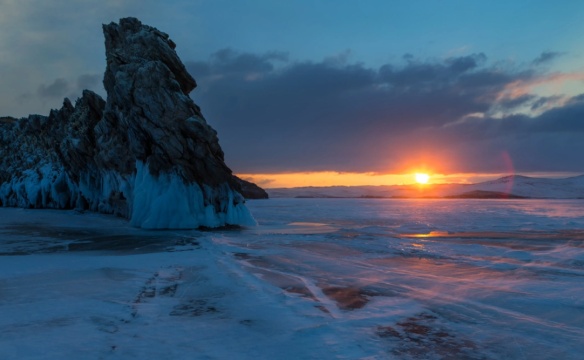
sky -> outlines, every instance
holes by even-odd
[[[537,176],[568,176],[584,173],[584,41],[584,1],[429,1],[386,1],[174,0],[78,1],[0,0],[0,114],[21,117],[31,113],[48,114],[51,108],[60,108],[64,97],[75,100],[86,87],[106,97],[101,82],[106,65],[101,25],[130,15],[169,34],[177,46],[177,52],[199,85],[190,95],[201,108],[209,124],[216,129],[229,166],[238,174],[265,187],[321,185],[380,185],[412,182],[414,172],[428,172],[432,182],[474,182],[514,173]]]

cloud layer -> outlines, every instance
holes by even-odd
[[[101,25],[125,16],[135,16],[171,35],[183,60],[199,59],[213,53],[206,61],[188,61],[188,67],[200,86],[192,95],[219,134],[229,165],[239,173],[266,173],[288,171],[357,171],[398,172],[424,166],[436,171],[450,172],[565,171],[582,171],[582,113],[584,98],[576,96],[584,78],[583,73],[553,71],[560,68],[577,69],[577,65],[556,66],[574,63],[582,53],[577,36],[581,22],[576,21],[582,4],[560,7],[548,5],[537,23],[535,13],[511,12],[508,4],[481,6],[481,11],[467,11],[463,17],[429,1],[414,8],[381,1],[368,9],[369,17],[358,17],[353,7],[318,5],[329,10],[326,19],[314,4],[265,2],[233,6],[214,1],[88,0],[75,7],[65,0],[46,2],[0,0],[0,115],[23,116],[30,113],[48,114],[50,108],[60,107],[63,97],[77,98],[85,87],[103,94],[101,78],[105,63]],[[421,11],[436,22],[415,27]],[[241,53],[228,48],[212,52],[225,45],[254,51]],[[397,60],[394,54],[413,50],[423,58],[407,54]],[[493,19],[501,20],[501,13],[513,20],[493,26]],[[341,29],[332,25],[344,18],[352,19]],[[446,23],[452,27],[448,33],[433,32]],[[569,96],[561,88],[568,82],[573,85]],[[289,49],[290,53],[264,51],[276,48]],[[570,49],[569,53],[556,51],[549,46]],[[313,60],[337,51],[341,52],[318,61]],[[352,61],[354,55],[368,64]],[[380,12],[380,5],[393,11]],[[516,62],[497,60],[512,57]]]
[[[211,56],[207,61],[188,62],[187,66],[201,87],[192,96],[202,107],[211,124],[217,128],[230,165],[240,172],[322,171],[327,170],[353,172],[396,172],[423,167],[442,172],[583,171],[584,163],[578,159],[584,151],[584,96],[568,97],[563,95],[541,96],[532,91],[535,85],[541,85],[563,76],[568,81],[570,74],[546,74],[541,66],[560,54],[545,51],[530,64],[521,66],[501,63],[490,64],[486,55],[481,53],[438,60],[420,60],[408,54],[397,64],[386,64],[378,68],[371,68],[359,63],[350,63],[343,54],[317,62],[290,62],[284,53],[250,54],[224,49]]]

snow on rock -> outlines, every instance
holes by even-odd
[[[67,98],[60,110],[52,110],[49,116],[32,115],[22,119],[0,117],[0,205],[36,208],[75,208],[114,214],[128,218],[134,226],[152,229],[175,228],[218,227],[228,225],[254,225],[255,221],[245,206],[240,184],[226,164],[215,130],[208,125],[199,108],[188,95],[197,85],[175,53],[175,45],[168,35],[133,18],[126,18],[104,26],[107,66],[104,77],[104,86],[108,95],[107,102],[91,91],[85,90],[74,106]]]

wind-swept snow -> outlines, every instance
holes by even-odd
[[[580,359],[584,349],[584,246],[584,208],[581,200],[452,200],[276,199],[248,202],[260,225],[254,228],[208,232],[190,230],[153,232],[134,228],[121,219],[95,214],[80,215],[73,211],[58,211],[0,208],[0,359],[60,359],[67,358],[122,359],[164,358],[183,359],[237,358],[302,359]]]

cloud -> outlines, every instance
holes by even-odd
[[[49,84],[42,84],[38,87],[36,95],[41,99],[56,99],[63,100],[64,97],[68,97],[73,100],[81,96],[83,90],[87,89],[95,91],[99,91],[102,87],[99,83],[101,76],[96,74],[82,74],[73,83],[63,78],[58,78]],[[29,94],[24,94],[19,97],[28,101],[33,100],[33,97]]]
[[[538,74],[538,76],[533,76],[522,79],[518,79],[508,82],[505,86],[504,90],[500,92],[499,100],[507,98],[514,99],[533,92],[537,87],[554,85],[552,86],[559,88],[563,85],[570,82],[580,82],[584,81],[584,72],[575,72],[561,73],[555,72],[557,73],[545,74]]]
[[[76,86],[77,84],[77,90],[81,91],[87,89],[91,89],[89,90],[95,89],[99,87],[99,83],[102,77],[101,75],[95,74],[82,74],[84,75],[80,75],[77,79]]]
[[[566,103],[570,98],[565,96],[557,95],[552,96],[541,97],[531,103],[531,111],[546,111],[556,107],[560,107],[566,104]]]
[[[411,55],[404,56],[407,62],[406,67],[398,67],[388,64],[381,67],[379,71],[382,80],[387,82],[394,86],[403,87],[416,87],[421,86],[425,87],[430,86],[439,87],[451,82],[459,80],[459,77],[465,75],[469,76],[476,75],[471,72],[486,60],[486,56],[481,53],[467,56],[449,58],[442,62],[427,62],[418,61]]]
[[[48,85],[44,84],[40,85],[37,91],[38,96],[45,98],[60,98],[64,97],[69,90],[70,85],[66,80],[62,78],[58,78],[52,83]]]
[[[218,131],[228,162],[236,171],[248,173],[266,173],[284,171],[400,171],[412,165],[426,163],[446,171],[501,171],[501,151],[519,152],[518,143],[549,162],[541,161],[538,172],[564,165],[572,168],[580,163],[569,153],[555,160],[532,144],[535,140],[566,145],[561,142],[573,130],[578,132],[582,125],[579,100],[558,96],[541,97],[531,92],[534,86],[579,77],[575,74],[546,74],[529,67],[490,65],[483,53],[438,60],[421,60],[408,55],[402,65],[386,64],[376,68],[349,61],[291,62],[284,57],[271,54],[247,54],[228,49],[211,56],[207,61],[189,62],[187,66],[201,86],[192,95],[210,122]],[[532,161],[522,155],[517,155],[517,167],[527,166]],[[582,146],[574,144],[567,146],[579,151]],[[481,158],[483,153],[489,154],[489,162]]]
[[[194,76],[198,77],[217,76],[221,77],[232,76],[248,79],[254,75],[258,76],[270,72],[274,69],[274,63],[279,62],[284,63],[288,61],[288,54],[281,52],[272,52],[260,55],[245,53],[239,53],[229,48],[225,48],[218,51],[213,54],[208,62],[198,61],[188,61],[184,64]]]
[[[535,65],[540,65],[548,63],[560,56],[564,55],[565,54],[561,52],[543,51],[538,57],[534,59],[532,63]]]
[[[584,171],[583,165],[579,158],[584,148],[581,138],[584,134],[584,97],[580,96],[569,99],[563,106],[550,109],[536,116],[521,114],[508,115],[502,118],[478,117],[469,117],[464,121],[445,128],[418,132],[418,136],[424,139],[431,149],[435,149],[434,155],[438,158],[457,158],[457,165],[462,171],[499,172],[508,172],[508,163],[504,156],[512,160],[514,169],[518,171]]]
[[[50,107],[60,107],[64,96],[77,97],[85,87],[101,92],[100,78],[105,66],[101,25],[125,16],[137,16],[146,23],[168,32],[176,43],[183,59],[192,58],[185,64],[200,85],[192,95],[218,133],[230,166],[239,172],[269,173],[276,171],[393,171],[424,163],[450,171],[494,169],[503,164],[502,153],[509,153],[517,168],[536,168],[540,171],[564,167],[578,167],[582,162],[573,155],[582,153],[580,99],[555,90],[576,85],[584,79],[583,73],[545,72],[546,66],[563,54],[547,50],[528,64],[501,63],[480,52],[441,59],[421,59],[408,53],[397,61],[374,67],[353,61],[351,49],[327,57],[321,61],[297,61],[285,52],[249,53],[226,48],[201,61],[194,54],[206,54],[224,38],[203,28],[205,13],[193,10],[198,6],[186,0],[169,7],[165,2],[129,0],[89,0],[74,8],[65,0],[47,2],[1,1],[2,7],[0,14],[0,79],[0,115],[23,116],[30,113],[48,114]],[[214,29],[224,31],[233,39],[230,27]],[[546,88],[545,96],[537,95],[542,86]],[[92,16],[78,16],[85,11]]]

